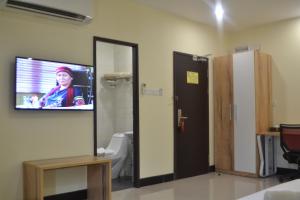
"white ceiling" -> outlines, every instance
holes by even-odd
[[[223,23],[223,27],[228,30],[235,31],[263,24],[298,17],[300,16],[300,0],[221,0],[222,4],[224,8],[225,12]],[[214,5],[216,0],[136,0],[139,2],[183,17],[206,24],[217,26],[217,23],[214,14]]]

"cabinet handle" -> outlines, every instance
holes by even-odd
[[[229,119],[231,122],[232,118],[232,106],[233,105],[229,104]]]
[[[222,103],[220,103],[220,114],[221,122],[223,119],[223,114]]]
[[[235,103],[233,109],[235,110],[233,112],[234,116],[234,120],[237,121],[237,105]]]

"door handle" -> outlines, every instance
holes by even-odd
[[[188,119],[188,117],[181,116],[180,119]]]
[[[181,125],[181,118],[180,118],[182,115],[182,110],[180,109],[178,109],[177,114],[177,126],[180,127]]]
[[[182,125],[183,120],[185,120],[189,118],[185,116],[182,116],[182,109],[178,109],[178,114],[177,112],[178,116],[177,114],[178,118],[178,122],[177,120],[178,124],[177,122],[178,127],[181,127]]]

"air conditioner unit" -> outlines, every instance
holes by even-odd
[[[20,9],[33,12],[49,15],[62,18],[79,21],[82,22],[87,22],[91,21],[92,17],[92,11],[93,5],[92,7],[93,0],[5,0],[4,4],[8,7]]]

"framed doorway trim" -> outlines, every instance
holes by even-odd
[[[93,41],[93,64],[95,68],[95,74],[97,74],[97,51],[96,47],[98,42],[105,42],[113,44],[122,45],[132,47],[132,61],[133,65],[132,72],[132,77],[133,99],[133,170],[133,187],[140,187],[140,170],[139,147],[139,84],[138,79],[139,81],[138,72],[138,44],[117,40],[105,38],[94,36]],[[94,155],[97,156],[97,92],[96,94],[97,88],[97,76],[94,80],[94,95],[95,93],[94,102],[95,100],[94,107]]]

